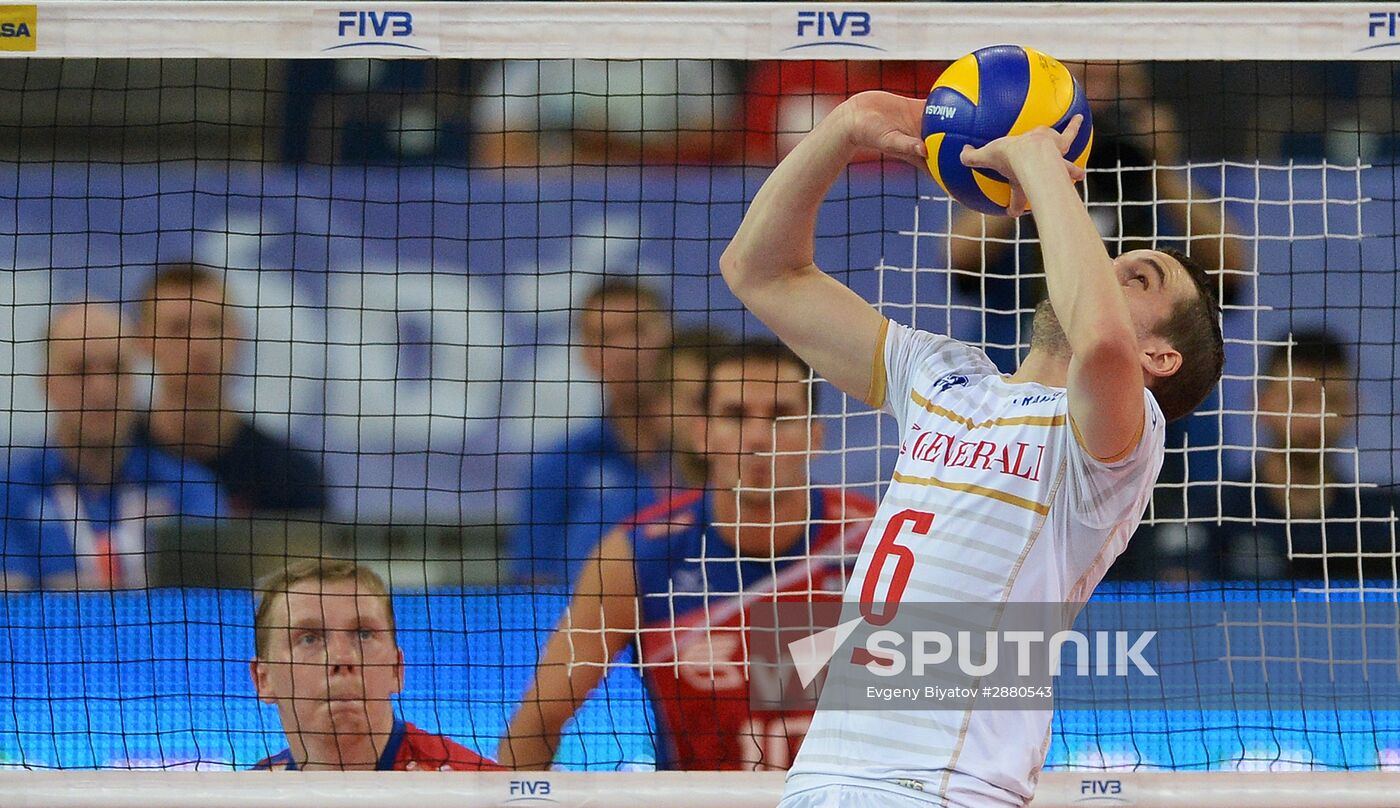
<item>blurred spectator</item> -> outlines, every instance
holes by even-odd
[[[1346,347],[1335,335],[1319,329],[1293,335],[1294,345],[1275,348],[1262,370],[1258,391],[1259,449],[1253,469],[1228,481],[1220,488],[1194,488],[1188,500],[1190,523],[1161,525],[1155,530],[1151,550],[1161,577],[1216,577],[1228,579],[1296,578],[1354,582],[1363,576],[1390,582],[1395,576],[1391,520],[1398,500],[1388,492],[1356,487],[1343,472],[1339,460],[1347,455],[1339,448],[1350,431],[1355,412],[1355,371]]]
[[[248,417],[236,411],[230,400],[230,383],[234,376],[242,336],[219,275],[210,268],[194,265],[171,265],[158,271],[142,293],[139,331],[153,361],[157,376],[149,420],[136,423],[137,438],[212,470],[240,513],[323,509],[326,492],[321,468],[309,455],[258,429]]]
[[[752,62],[747,83],[744,114],[746,137],[744,146],[743,163],[773,166],[837,105],[855,93],[878,89],[906,96],[926,96],[947,63],[930,61],[773,61]],[[867,159],[879,157],[872,152]]]
[[[733,337],[723,331],[706,327],[677,329],[665,362],[670,388],[669,396],[663,396],[662,409],[670,420],[672,445],[674,449],[679,482],[686,487],[698,487],[704,484],[706,473],[705,461],[696,444],[696,421],[703,413],[703,400],[707,371],[712,358],[729,349],[734,343]]]
[[[516,166],[659,162],[713,162],[732,152],[737,143],[741,88],[740,69],[731,62],[687,59],[681,60],[517,60],[489,63],[482,69],[472,114],[475,143],[473,162],[490,166]]]
[[[212,473],[134,441],[131,435],[135,415],[130,356],[116,307],[82,303],[57,309],[49,324],[44,389],[49,408],[51,433],[45,447],[27,456],[17,455],[9,466],[9,477],[0,488],[0,510],[6,517],[0,544],[5,589],[111,588],[141,586],[145,580],[146,522],[161,517],[216,517],[228,510]]]
[[[283,160],[294,162],[336,163],[340,162],[445,164],[464,165],[468,157],[467,120],[470,61],[442,59],[309,59],[295,61],[288,70],[280,135]]]
[[[751,703],[745,628],[761,621],[750,609],[755,604],[839,600],[876,506],[858,494],[810,486],[810,453],[822,445],[822,423],[814,418],[808,367],[792,351],[773,341],[754,341],[712,356],[702,394],[703,416],[695,420],[695,442],[708,459],[704,490],[681,492],[610,533],[581,572],[569,608],[543,652],[532,683],[500,747],[501,760],[516,769],[546,769],[554,761],[562,731],[624,647],[635,642],[641,650],[643,680],[657,715],[657,768],[677,770],[786,769],[805,734],[810,713],[756,707]]]
[[[672,481],[671,436],[662,363],[671,337],[671,315],[659,294],[630,280],[609,279],[585,296],[576,321],[582,359],[603,383],[604,415],[573,428],[561,444],[539,448],[532,460],[522,508],[508,542],[509,578],[517,583],[568,584],[604,534],[614,525],[657,501],[659,488],[668,488]]]
[[[1180,168],[1186,158],[1180,139],[1181,130],[1171,107],[1154,99],[1147,64],[1140,62],[1066,63],[1083,86],[1093,111],[1094,137],[1085,184],[1090,213],[1112,254],[1167,245],[1181,249],[1221,282],[1221,302],[1228,305],[1236,296],[1248,258],[1242,239],[1230,236],[1218,202],[1185,203],[1188,198],[1203,199],[1209,194],[1191,186]],[[1029,332],[1029,314],[1045,293],[1037,249],[1014,250],[1018,222],[1023,241],[1036,238],[1033,218],[986,217],[955,205],[950,252],[955,281],[962,293],[976,297],[987,310],[982,321],[985,331],[970,341],[988,343],[987,353],[1004,372],[1012,372],[1019,363],[1017,342]]]
[[[257,769],[300,770],[403,770],[418,771],[461,770],[501,770],[499,766],[444,736],[429,734],[394,716],[392,697],[401,691],[404,681],[404,654],[398,645],[392,600],[381,577],[348,561],[305,559],[293,562],[261,587],[254,622],[256,655],[249,667],[259,699],[276,706],[289,747],[253,766]]]

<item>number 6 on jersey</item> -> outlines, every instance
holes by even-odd
[[[910,578],[915,560],[913,552],[910,548],[896,542],[906,523],[914,534],[927,535],[935,518],[934,514],[907,509],[895,515],[889,522],[873,554],[870,566],[866,573],[860,600],[860,611],[863,618],[871,624],[882,626],[887,624],[893,619]],[[895,564],[881,607],[876,611],[876,592],[885,562],[891,556],[895,556]]]

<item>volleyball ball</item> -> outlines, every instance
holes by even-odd
[[[935,180],[954,199],[974,210],[987,215],[1005,215],[1010,199],[1010,187],[1005,177],[992,170],[963,166],[959,156],[965,145],[980,147],[1000,137],[1020,134],[1045,125],[1063,132],[1073,115],[1083,115],[1081,128],[1065,157],[1081,167],[1086,165],[1092,143],[1092,123],[1089,105],[1082,88],[1060,61],[1033,49],[1015,45],[1001,45],[982,48],[957,60],[944,71],[929,93],[922,120],[922,136],[927,147],[929,168]]]

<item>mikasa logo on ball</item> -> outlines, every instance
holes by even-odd
[[[953,118],[956,114],[956,108],[949,105],[929,104],[925,107],[924,114],[930,116],[935,116],[941,119],[946,120]]]

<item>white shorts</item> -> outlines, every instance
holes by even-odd
[[[785,794],[777,808],[932,808],[946,804],[934,796],[921,794],[902,794],[892,788],[873,787],[843,783],[828,783]]]
[[[882,808],[889,805],[898,808],[1024,808],[1030,803],[1006,792],[994,795],[990,792],[1001,791],[989,786],[973,792],[955,788],[954,793],[946,796],[905,786],[896,781],[865,780],[844,776],[805,773],[790,776],[778,808]]]

